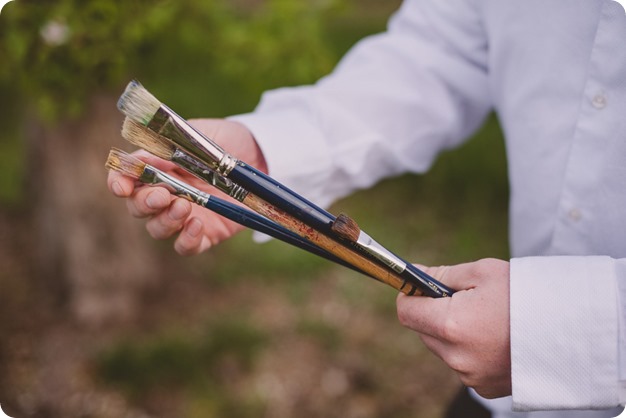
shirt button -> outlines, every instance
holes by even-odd
[[[597,109],[601,109],[605,108],[607,104],[607,100],[606,96],[602,93],[598,93],[600,94],[596,94],[592,100],[592,105]]]
[[[582,214],[580,210],[576,208],[573,208],[569,210],[567,215],[570,220],[576,222],[581,220],[582,216]]]

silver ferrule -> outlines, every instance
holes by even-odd
[[[377,242],[367,234],[365,232],[361,231],[355,244],[364,250],[369,254],[397,273],[403,273],[406,269],[406,263],[392,253]]]
[[[237,161],[212,140],[196,130],[188,124],[186,120],[181,117],[168,107],[162,104],[146,127],[169,139],[182,149],[200,160],[210,167],[226,176],[234,167]]]
[[[139,180],[148,184],[157,184],[165,187],[172,194],[203,206],[209,201],[210,195],[203,192],[149,165],[146,165],[144,171]]]
[[[178,148],[173,154],[171,160],[183,168],[199,178],[235,199],[242,202],[248,194],[248,191],[229,179],[219,174],[214,170],[210,168],[205,164]]]
[[[228,176],[235,167],[238,161],[239,160],[226,152],[219,163],[217,168],[217,172],[224,176]]]

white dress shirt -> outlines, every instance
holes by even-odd
[[[612,0],[407,0],[391,20],[387,32],[363,40],[351,50],[332,74],[313,85],[266,92],[254,113],[235,117],[250,128],[262,148],[272,175],[323,206],[357,189],[369,187],[380,179],[406,172],[425,172],[441,150],[459,145],[479,126],[490,111],[496,110],[505,134],[511,187],[510,215],[511,259],[511,336],[513,407],[518,411],[566,409],[607,409],[626,401],[622,387],[626,365],[622,326],[626,286],[626,16],[621,5]],[[525,412],[510,413],[511,401],[507,399],[490,402],[496,416],[528,416]],[[578,416],[570,412],[536,413],[542,417]],[[615,416],[615,412],[602,411],[579,416]]]

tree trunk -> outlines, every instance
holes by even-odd
[[[81,119],[64,122],[51,126],[35,122],[27,129],[31,147],[30,166],[31,194],[34,206],[37,238],[37,259],[40,275],[67,306],[74,318],[84,325],[97,326],[131,320],[135,315],[141,293],[155,283],[157,267],[155,251],[140,222],[128,216],[124,202],[107,192],[104,163],[111,146],[127,147],[119,134],[123,117],[117,111],[114,97],[101,95],[93,97]]]

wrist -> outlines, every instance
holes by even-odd
[[[230,125],[230,130],[234,134],[228,135],[229,139],[228,142],[224,144],[226,150],[240,160],[245,162],[250,165],[263,172],[268,174],[268,165],[264,155],[259,145],[251,131],[244,125],[236,121],[227,121]]]
[[[260,147],[252,134],[250,136],[252,142],[250,147],[252,154],[250,160],[250,164],[259,170],[267,174],[269,171],[266,159]]]

